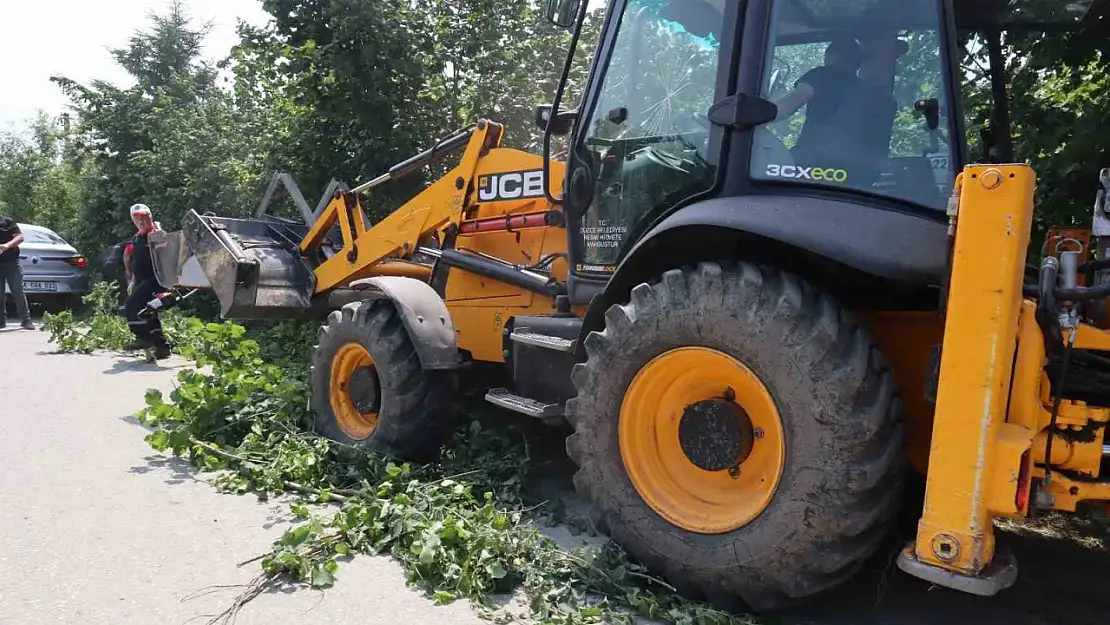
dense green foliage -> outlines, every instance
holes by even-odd
[[[194,23],[179,0],[112,54],[135,83],[126,88],[96,80],[84,85],[60,75],[52,80],[71,98],[73,111],[60,119],[38,118],[23,133],[0,136],[0,206],[18,219],[53,227],[95,260],[133,231],[126,208],[137,201],[149,204],[164,227],[175,230],[189,208],[239,217],[254,212],[274,170],[291,172],[313,205],[332,178],[356,185],[434,143],[436,139],[483,117],[507,124],[506,145],[538,150],[540,136],[532,121],[535,105],[551,100],[569,36],[548,23],[534,1],[434,0],[341,3],[312,0],[265,0],[263,6],[275,17],[266,28],[240,26],[240,43],[215,65],[199,55],[208,28]],[[370,198],[370,207],[380,215],[426,182],[416,175]],[[572,77],[571,99],[582,81],[600,16],[595,14]]]
[[[95,80],[82,85],[61,75],[53,79],[72,99],[72,111],[55,120],[41,116],[19,133],[0,136],[0,209],[21,219],[53,227],[95,260],[132,231],[125,208],[139,200],[152,206],[165,228],[177,228],[182,214],[191,208],[238,216],[253,211],[274,169],[291,172],[312,204],[332,178],[352,184],[373,176],[451,131],[482,116],[507,123],[506,144],[536,151],[540,137],[531,121],[535,104],[550,101],[569,37],[545,21],[537,0],[425,0],[343,3],[315,0],[259,0],[274,19],[264,28],[240,26],[240,43],[216,64],[204,61],[200,54],[207,28],[193,22],[179,0],[113,54],[135,83],[125,88]],[[1099,131],[1110,114],[1110,66],[1103,60],[1108,41],[1096,31],[1065,35],[1014,35],[1005,37],[1016,157],[1033,163],[1039,175],[1039,223],[1085,223],[1099,169],[1109,163]],[[987,51],[981,37],[969,35],[964,60],[966,115],[973,158],[982,158],[978,131],[990,117]],[[576,102],[602,16],[595,10],[579,48],[568,104]],[[417,176],[369,198],[372,209],[380,215],[427,181]],[[918,120],[900,120],[900,127],[919,128]]]
[[[94,285],[90,293],[82,298],[90,313],[84,324],[77,324],[74,311],[68,310],[55,314],[47,312],[44,319],[43,329],[49,333],[50,341],[57,345],[57,350],[61,353],[75,353],[88,354],[98,350],[120,350],[134,339],[124,318],[116,310],[119,294],[119,286],[113,282],[99,282]]]

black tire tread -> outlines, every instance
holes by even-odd
[[[635,287],[628,303],[614,305],[605,313],[606,327],[585,340],[586,361],[575,366],[572,377],[578,395],[567,403],[568,418],[576,431],[567,439],[567,453],[577,465],[574,486],[590,504],[596,524],[644,564],[660,573],[672,584],[722,605],[738,598],[756,610],[778,610],[828,590],[850,577],[877,549],[899,507],[903,486],[905,459],[901,406],[890,368],[862,326],[834,300],[791,274],[757,265],[702,262],[695,268],[666,271],[658,280]],[[643,363],[638,353],[696,343],[706,333],[715,340],[734,330],[744,333],[741,340],[765,346],[764,360],[789,373],[794,384],[805,388],[819,405],[828,407],[801,425],[830,438],[821,444],[807,443],[820,458],[789,457],[779,493],[783,494],[788,478],[796,481],[793,504],[777,497],[758,519],[734,532],[718,536],[696,535],[667,524],[639,499],[624,473],[615,439],[616,417],[612,395],[619,401],[630,378],[626,371]],[[769,384],[773,393],[804,402],[799,392]],[[776,395],[785,422],[790,417]],[[712,327],[727,322],[731,330]],[[676,319],[694,327],[684,330]],[[748,560],[736,550],[745,547]],[[778,527],[777,538],[767,526]],[[764,544],[777,539],[782,545]]]
[[[417,351],[393,303],[387,300],[372,299],[350,303],[331,313],[318,332],[318,342],[314,355],[312,404],[315,415],[315,429],[319,434],[344,445],[377,451],[406,461],[426,462],[434,459],[454,428],[455,414],[453,400],[456,383],[452,372],[423,370]],[[375,431],[365,440],[350,439],[338,426],[330,404],[330,366],[336,350],[347,341],[359,341],[372,355],[381,385],[381,409]]]

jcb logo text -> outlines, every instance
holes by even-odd
[[[485,202],[505,201],[539,197],[544,195],[542,169],[533,171],[511,172],[482,176],[479,180],[479,202]]]

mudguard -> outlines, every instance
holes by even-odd
[[[663,219],[634,245],[599,295],[591,298],[582,328],[580,346],[590,331],[603,328],[605,311],[613,304],[622,301],[636,284],[664,269],[699,260],[742,259],[753,252],[746,246],[771,246],[789,254],[790,250],[799,250],[867,275],[915,287],[930,287],[942,284],[947,264],[947,226],[940,214],[933,218],[841,200],[790,195],[758,195],[717,198],[688,205]],[[707,229],[727,230],[737,235],[727,239],[732,247],[724,249],[709,243],[703,235]],[[676,245],[688,246],[692,249],[677,249]]]
[[[663,233],[690,226],[716,226],[752,234],[811,252],[867,274],[903,283],[939,286],[946,270],[947,226],[939,212],[936,219],[842,200],[784,195],[765,195],[716,198],[689,205],[667,217],[644,236],[633,248],[617,272],[634,263],[637,252]]]
[[[350,289],[358,290],[363,299],[387,298],[394,303],[413,342],[424,370],[440,370],[457,368],[460,361],[455,330],[448,309],[439,294],[429,285],[419,280],[405,277],[381,276],[354,281],[349,285]]]

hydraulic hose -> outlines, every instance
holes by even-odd
[[[1084,301],[1099,299],[1110,297],[1110,283],[1092,287],[1077,287],[1072,289],[1060,288],[1056,288],[1049,291],[1055,300]],[[1023,294],[1032,297],[1040,297],[1044,292],[1041,286],[1037,285],[1025,284],[1023,287]]]
[[[1039,284],[1035,287],[1038,300],[1035,315],[1036,320],[1043,333],[1047,353],[1054,353],[1063,342],[1063,336],[1058,315],[1059,307],[1055,287],[1057,283],[1059,268],[1059,261],[1054,257],[1046,257],[1042,262],[1040,269]]]
[[[1092,287],[1078,287],[1070,289],[1062,288],[1055,289],[1054,296],[1059,300],[1082,301],[1100,299],[1110,296],[1110,283]]]
[[[1110,269],[1110,259],[1104,259],[1100,260],[1090,261],[1089,262],[1081,264],[1078,269],[1082,272],[1087,271],[1096,271]]]
[[[1069,334],[1068,342],[1064,351],[1061,369],[1054,392],[1054,402],[1046,437],[1044,471],[1044,484],[1050,482],[1051,478],[1050,474],[1052,461],[1051,451],[1058,418],[1061,401],[1064,395],[1064,387],[1066,383],[1069,363],[1075,340],[1075,331],[1073,328]]]

